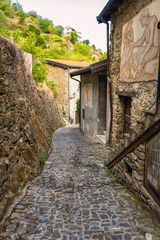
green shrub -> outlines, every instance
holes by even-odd
[[[87,45],[83,43],[76,43],[74,47],[75,48],[75,52],[78,53],[82,54],[84,56],[91,56],[92,55],[91,52],[90,47]]]
[[[6,0],[1,6],[2,11],[4,11],[4,14],[9,17],[12,18],[12,15],[7,2]]]
[[[17,15],[19,18],[19,22],[17,23],[22,24],[24,22],[25,18],[27,18],[28,17],[26,13],[19,11],[17,14]]]
[[[48,69],[46,65],[44,64],[39,65],[37,64],[35,65],[34,65],[32,70],[33,76],[36,82],[38,83],[42,82],[47,81],[47,77]]]
[[[30,17],[33,17],[34,19],[38,17],[37,12],[32,10],[33,11],[28,12],[28,14],[26,14]]]
[[[52,40],[53,44],[55,42],[63,42],[63,39],[57,35],[53,36],[52,35]]]
[[[32,32],[36,34],[36,36],[38,36],[42,33],[41,32],[35,25],[31,24],[28,25],[26,30]]]
[[[54,28],[57,30],[58,36],[62,37],[64,34],[64,28],[60,25],[59,25]]]
[[[59,86],[52,81],[46,81],[46,85],[53,90],[56,98],[57,98],[59,94],[58,93],[56,89],[57,86]]]
[[[4,12],[6,16],[10,17],[11,19],[12,17],[12,15],[10,9],[6,9]]]
[[[8,4],[6,0],[1,6],[2,11],[6,11],[4,10],[8,9]]]
[[[107,52],[104,52],[102,56],[102,57],[99,58],[99,62],[100,61],[107,59]]]
[[[42,36],[45,41],[49,41],[50,40],[50,36],[48,35],[42,35]]]
[[[23,42],[21,46],[21,49],[25,52],[26,52],[30,53],[34,55],[36,51],[36,47],[35,45],[37,40],[36,37],[35,33],[30,32],[26,38]]]
[[[42,152],[41,157],[40,155],[39,161],[41,166],[45,166],[44,165],[47,158],[47,153],[46,152]]]
[[[71,32],[70,39],[71,43],[74,44],[78,41],[78,34],[75,32]]]
[[[50,33],[49,28],[47,27],[52,26],[53,28],[53,22],[50,20],[46,18],[45,19],[41,19],[39,25],[39,26],[42,31],[42,32],[46,33]]]
[[[15,30],[17,31],[13,31],[12,36],[13,36],[13,40],[15,43],[19,43],[21,39],[22,35],[22,31],[21,33],[19,29]]]
[[[14,1],[12,4],[12,9],[13,7],[14,11],[18,11],[18,7],[16,3]]]
[[[36,46],[40,46],[44,49],[47,49],[47,46],[43,37],[41,36],[39,36],[37,37]]]

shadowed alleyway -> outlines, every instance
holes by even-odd
[[[105,157],[106,148],[98,143],[94,142],[88,138],[81,135],[77,127],[70,126],[57,130],[54,135],[53,148],[46,162],[43,170],[40,176],[36,177],[29,186],[25,196],[16,206],[10,216],[2,227],[2,231],[0,235],[0,240],[15,239],[23,240],[27,239],[32,240],[46,239],[50,240],[52,239],[81,240],[85,239],[130,240],[139,240],[146,239],[146,233],[152,234],[152,240],[160,240],[160,228],[154,224],[152,220],[147,213],[143,211],[140,205],[131,196],[124,187],[116,183],[112,177],[107,176],[107,172],[103,167],[103,161]]]

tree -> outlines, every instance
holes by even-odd
[[[27,27],[27,31],[35,33],[38,37],[39,36],[41,32],[35,25],[31,24],[30,23]]]
[[[102,56],[102,57],[99,58],[99,62],[100,61],[107,59],[107,53],[105,51]]]
[[[71,43],[74,44],[77,42],[78,38],[78,34],[75,32],[71,32],[70,39]]]
[[[50,33],[49,25],[51,27],[55,27],[53,25],[53,22],[50,20],[46,18],[45,19],[41,19],[40,22],[39,26],[41,30],[45,33]]]
[[[84,39],[83,43],[89,46],[90,44],[90,43],[89,39],[85,40]]]
[[[64,28],[60,25],[56,26],[55,28],[57,31],[59,36],[62,37],[64,34]]]
[[[91,56],[91,54],[90,47],[87,45],[83,43],[79,43],[75,44],[74,48],[75,46],[75,52],[78,53],[82,54],[84,56]]]

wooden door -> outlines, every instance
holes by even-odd
[[[149,141],[146,146],[146,159],[145,184],[146,187],[151,196],[155,199],[155,200],[160,206],[160,133],[159,133]]]

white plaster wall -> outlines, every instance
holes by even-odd
[[[70,108],[69,106],[70,111],[69,109],[70,118],[74,119],[73,123],[75,123],[75,119],[76,103],[77,99],[81,98],[80,97],[79,90],[79,82],[74,80],[73,79],[69,77],[69,100]],[[80,76],[79,76],[74,77],[80,81]],[[75,69],[71,69],[70,72],[77,70]]]

